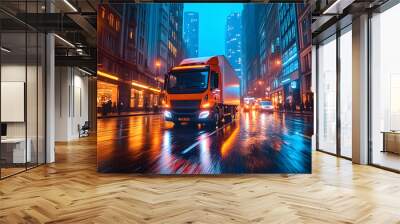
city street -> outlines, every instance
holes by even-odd
[[[164,122],[162,115],[133,116],[127,117],[98,119],[98,126],[97,152],[98,159],[98,170],[102,172],[117,172],[163,174],[214,174],[225,173],[229,174],[252,173],[311,173],[311,137],[313,128],[312,119],[310,115],[276,113],[242,112],[239,118],[216,129],[210,129],[194,126],[183,126],[176,128],[169,122]]]

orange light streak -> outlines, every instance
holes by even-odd
[[[162,91],[159,89],[153,88],[149,86],[135,82],[132,81],[132,85],[135,86],[145,89],[146,89],[156,92],[160,93]]]
[[[118,81],[119,79],[119,78],[113,75],[109,74],[105,72],[99,71],[97,71],[97,74],[100,76],[108,78],[114,80]]]
[[[189,66],[178,66],[171,69],[174,70],[178,70],[185,69],[200,68],[204,68],[208,65],[191,65]]]

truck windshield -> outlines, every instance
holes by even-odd
[[[184,71],[176,71],[169,74],[168,82],[167,83],[167,92],[170,93],[197,93],[202,92],[206,90],[208,86],[208,77],[209,71],[207,70],[189,70]]]

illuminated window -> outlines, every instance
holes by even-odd
[[[135,108],[135,102],[136,104],[135,96],[135,92],[138,91],[132,88],[131,90],[130,105],[131,108]]]
[[[114,16],[111,12],[108,17],[108,21],[110,26],[113,27],[114,27]]]
[[[130,31],[129,34],[129,39],[133,39],[133,31]]]
[[[104,7],[102,6],[100,9],[101,18],[104,19],[106,14],[106,11]]]
[[[138,91],[138,106],[139,108],[143,108],[144,100],[143,91]]]
[[[120,21],[118,20],[116,20],[115,29],[117,31],[121,30],[120,29]]]

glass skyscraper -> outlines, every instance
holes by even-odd
[[[242,29],[241,14],[239,13],[231,13],[227,18],[226,26],[225,43],[225,54],[235,71],[242,83],[242,66],[241,37]]]
[[[183,39],[186,46],[187,52],[187,57],[191,58],[196,57],[198,57],[199,47],[199,14],[196,12],[184,12],[184,35]]]

